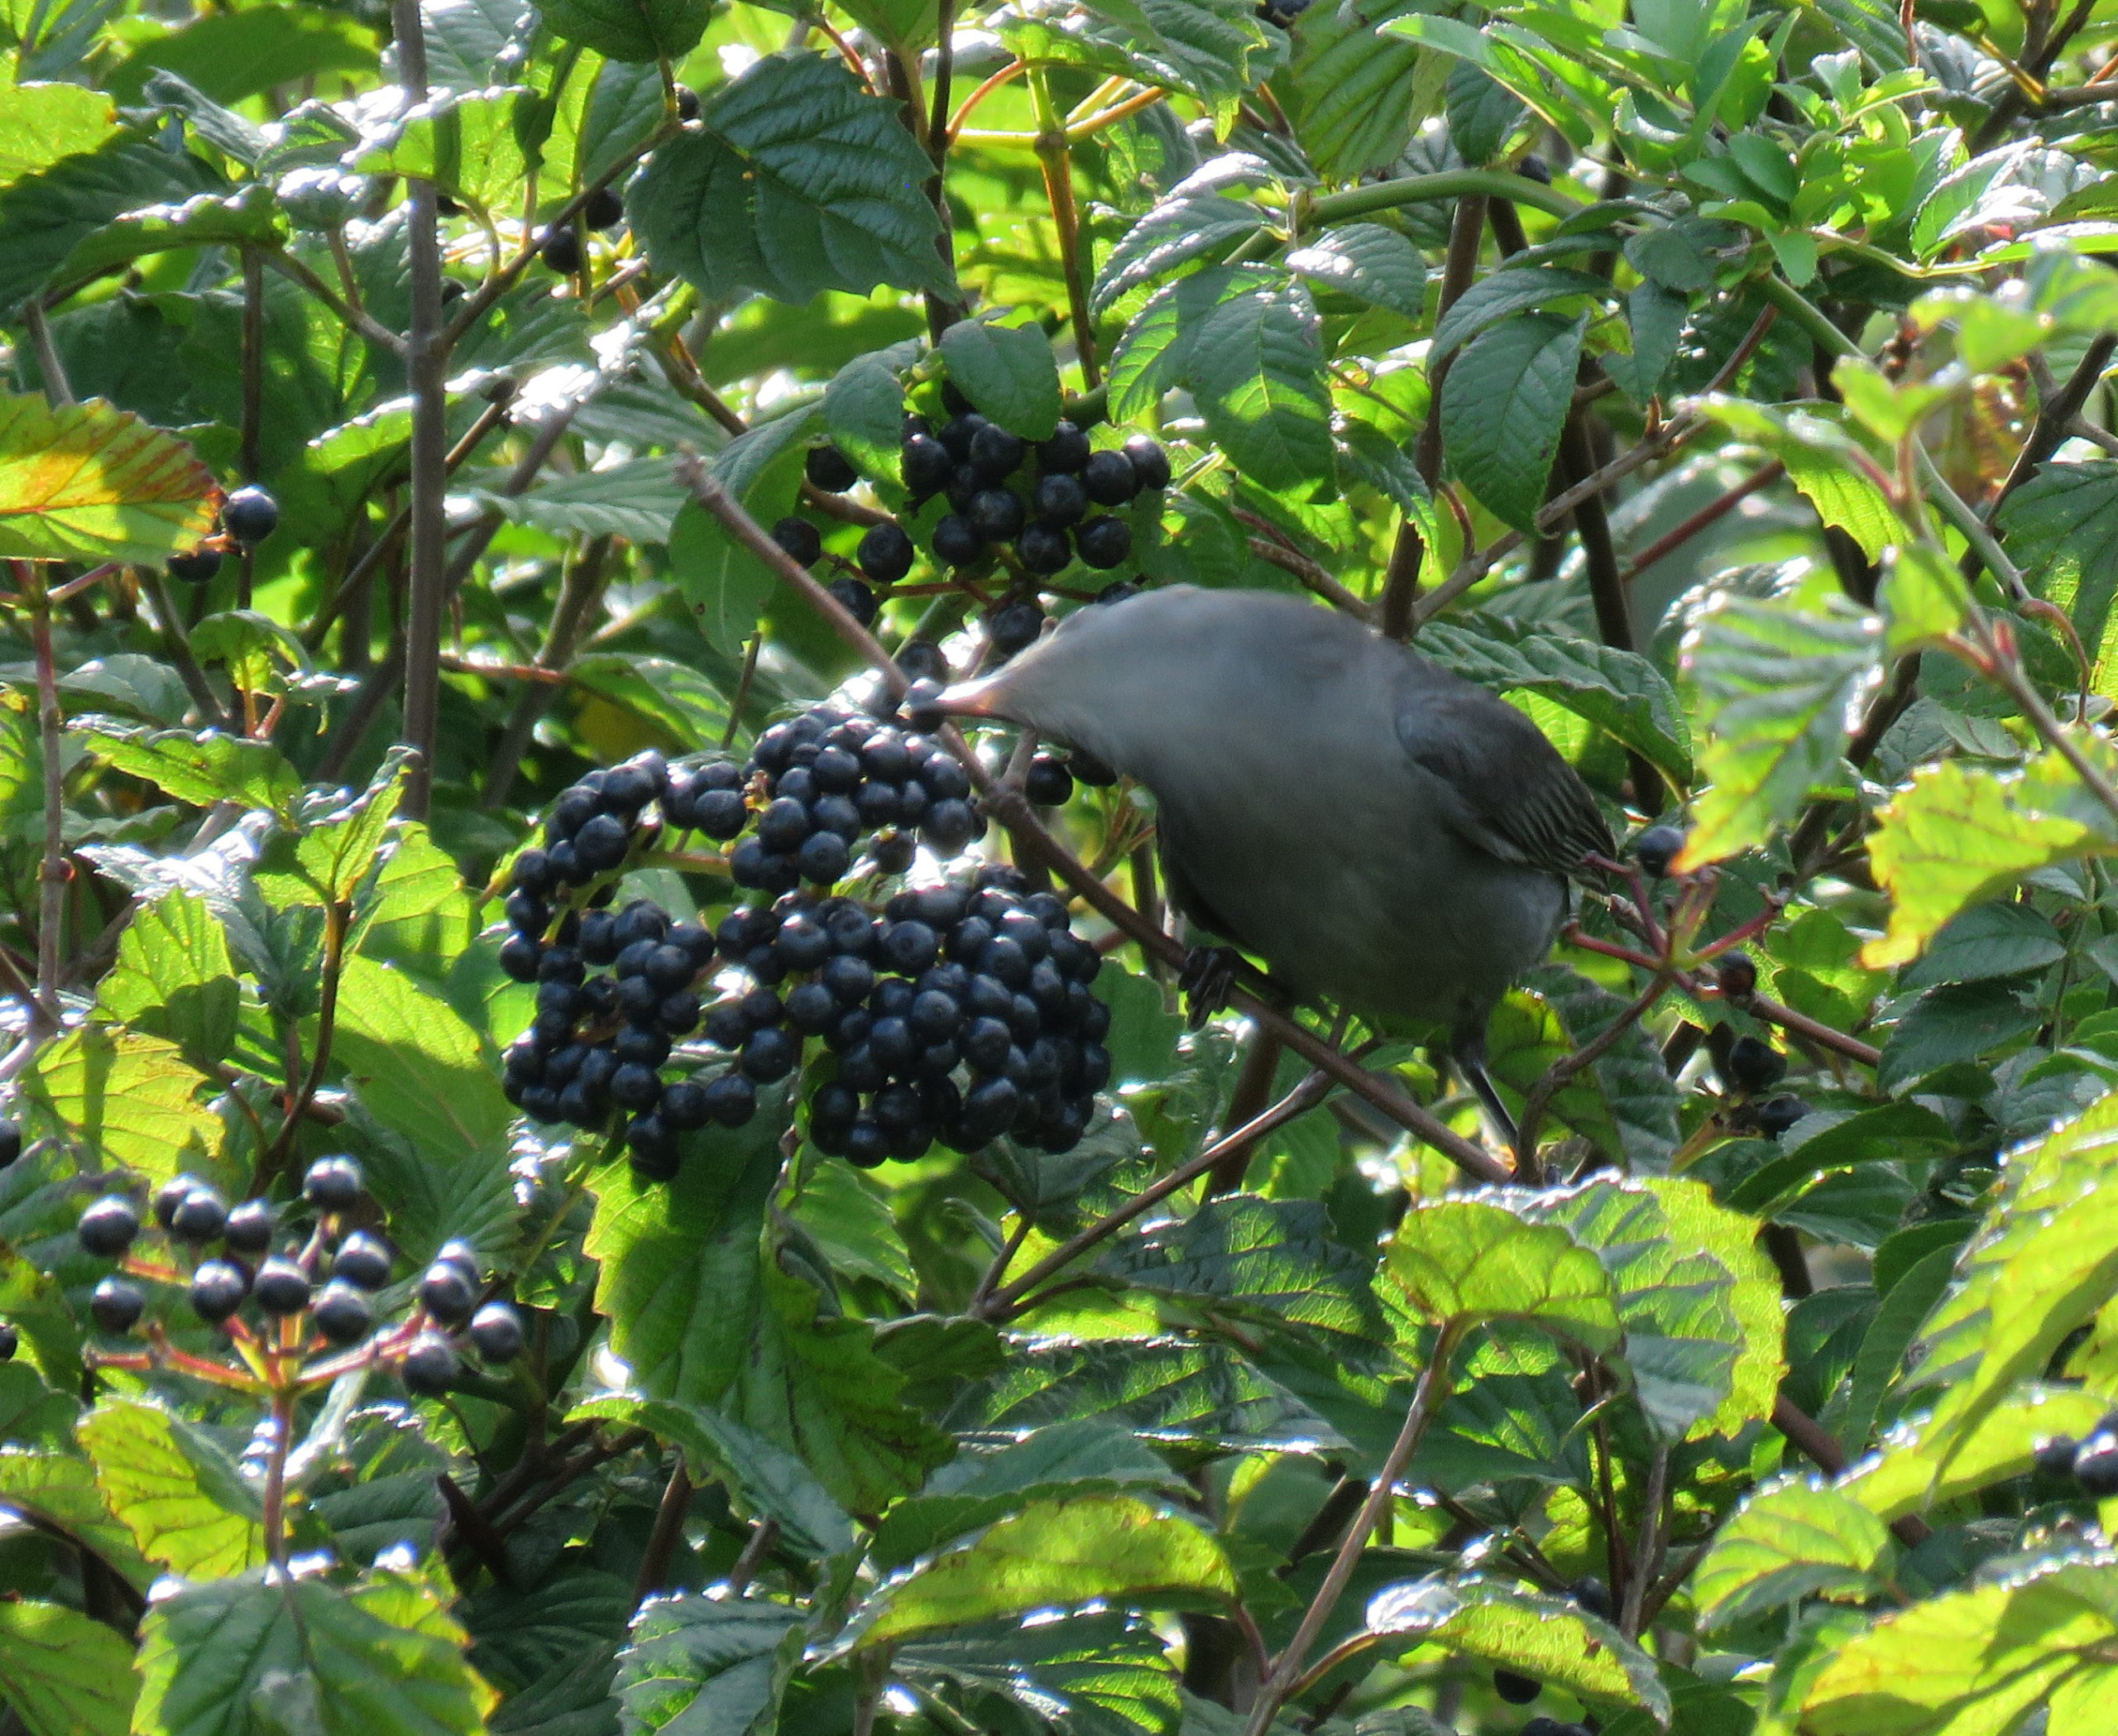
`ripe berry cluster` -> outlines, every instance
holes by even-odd
[[[836,1074],[810,1096],[809,1135],[820,1149],[865,1166],[923,1155],[935,1143],[971,1151],[1009,1132],[1056,1152],[1078,1142],[1109,1072],[1108,1007],[1088,991],[1101,958],[1070,928],[1066,904],[1007,867],[987,866],[955,884],[900,891],[878,909],[835,890],[855,871],[896,876],[913,866],[916,834],[938,856],[954,856],[984,829],[961,763],[920,732],[827,704],[764,731],[745,767],[722,760],[672,769],[651,753],[588,777],[559,797],[546,822],[544,845],[517,856],[506,909],[514,933],[501,950],[504,969],[539,988],[536,1018],[507,1053],[503,1088],[531,1119],[602,1131],[622,1111],[632,1163],[647,1180],[670,1180],[678,1168],[678,1136],[710,1124],[740,1127],[755,1115],[758,1090],[795,1072],[807,1038],[819,1036],[836,1056]],[[582,911],[564,907],[572,892],[621,865],[636,840],[671,826],[726,841],[750,827],[728,856],[731,878],[756,899],[732,906],[712,932],[640,899],[613,911],[599,888]],[[1042,775],[1048,798],[1071,777],[1057,762]],[[721,998],[702,1009],[699,992],[710,971]],[[702,1026],[702,1044],[675,1045]]]
[[[2039,1445],[2035,1454],[2036,1470],[2048,1475],[2072,1480],[2085,1494],[2100,1499],[2118,1494],[2118,1411],[2105,1417],[2086,1439],[2078,1442],[2068,1436],[2056,1436]]]
[[[1004,547],[1031,581],[1058,574],[1077,558],[1091,568],[1107,571],[1122,564],[1132,551],[1132,528],[1109,509],[1124,506],[1140,493],[1166,489],[1172,476],[1167,451],[1148,435],[1133,434],[1120,448],[1095,449],[1083,429],[1063,420],[1043,441],[1031,444],[986,419],[951,385],[942,392],[950,418],[937,429],[926,415],[906,415],[900,444],[900,477],[916,507],[942,494],[952,509],[935,525],[931,544],[936,561],[959,570],[992,560]],[[872,621],[878,604],[875,589],[904,580],[915,563],[915,546],[903,526],[892,520],[868,529],[855,555],[863,578],[840,578],[829,588],[864,625]],[[999,655],[1008,655],[1034,639],[1042,616],[1031,595],[996,610],[991,626]],[[808,453],[804,472],[811,486],[827,492],[844,492],[858,480],[857,470],[839,449],[826,444]],[[774,525],[774,537],[790,556],[807,566],[821,558],[822,542],[815,525],[792,516]],[[1009,645],[1004,617],[1028,623],[1027,635]]]
[[[151,1216],[168,1245],[174,1263],[166,1266],[130,1256],[144,1228],[134,1201],[122,1193],[105,1196],[88,1206],[75,1226],[80,1248],[98,1259],[127,1259],[127,1273],[107,1275],[94,1287],[89,1308],[99,1329],[116,1336],[131,1333],[146,1312],[146,1297],[139,1279],[187,1284],[189,1306],[201,1322],[235,1332],[245,1304],[276,1328],[273,1341],[286,1346],[284,1323],[305,1319],[321,1342],[306,1348],[349,1349],[369,1339],[377,1325],[374,1297],[390,1283],[396,1258],[386,1241],[367,1231],[346,1230],[343,1216],[359,1201],[363,1184],[356,1161],[343,1156],[319,1158],[304,1174],[302,1196],[314,1216],[305,1225],[285,1218],[270,1200],[258,1196],[231,1206],[218,1190],[195,1176],[180,1175],[159,1188],[151,1202]],[[520,1351],[524,1331],[515,1309],[502,1301],[478,1304],[483,1274],[474,1250],[463,1242],[446,1244],[419,1281],[415,1316],[393,1331],[381,1352],[414,1392],[436,1395],[454,1384],[461,1363],[452,1335],[461,1334],[487,1364],[507,1363]]]
[[[276,529],[280,511],[273,496],[262,487],[252,485],[240,488],[228,495],[220,511],[220,535],[194,550],[173,554],[166,560],[170,576],[189,583],[204,584],[218,575],[225,550],[231,545],[245,549],[264,541]]]
[[[547,268],[562,276],[571,276],[579,271],[584,257],[579,229],[573,223],[553,226],[544,232],[539,251],[539,259]],[[623,194],[615,187],[603,187],[592,194],[579,211],[579,227],[592,230],[607,231],[615,228],[625,219]]]

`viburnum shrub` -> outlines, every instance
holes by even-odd
[[[357,0],[0,6],[0,1736],[2087,1736],[2118,1705],[2118,557],[2116,11],[2059,4],[1405,0]],[[1159,837],[1156,794],[1088,750],[967,712],[961,685],[1028,669],[1070,619],[1111,638],[1172,586],[1277,592],[1353,619],[1519,707],[1579,774],[1557,820],[1527,791],[1466,784],[1462,739],[1362,741],[1363,696],[1313,676],[1321,753],[1301,790],[1260,764],[1256,663],[1126,693],[1215,784],[1251,873],[1339,908],[1378,871],[1289,826],[1324,794],[1408,840],[1451,827],[1539,865],[1540,827],[1593,838],[1555,943],[1487,1022],[1488,1105],[1450,1035],[1312,1000],[1239,954]],[[1376,813],[1361,747],[1461,800]]]

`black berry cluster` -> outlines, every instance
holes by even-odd
[[[101,1278],[92,1293],[89,1310],[100,1330],[118,1336],[132,1332],[146,1309],[144,1281],[184,1285],[192,1312],[206,1325],[233,1331],[247,1330],[237,1319],[245,1307],[285,1345],[283,1322],[304,1320],[318,1340],[308,1350],[347,1350],[371,1339],[379,1329],[375,1295],[390,1283],[396,1261],[390,1245],[367,1230],[347,1229],[343,1216],[362,1198],[362,1171],[350,1157],[326,1157],[310,1165],[303,1180],[305,1211],[285,1212],[262,1196],[231,1205],[218,1190],[196,1176],[179,1175],[157,1190],[150,1206],[151,1220],[170,1250],[167,1264],[137,1256],[133,1250],[146,1228],[133,1200],[120,1193],[92,1202],[76,1225],[79,1246],[92,1257],[125,1261],[125,1270]],[[505,1302],[480,1302],[483,1270],[467,1243],[446,1244],[419,1281],[414,1312],[376,1340],[378,1356],[395,1364],[412,1390],[431,1394],[453,1385],[460,1366],[458,1335],[491,1364],[510,1361],[521,1348],[524,1331],[515,1310]]]
[[[938,427],[922,414],[905,417],[900,447],[900,477],[916,507],[945,494],[951,511],[935,525],[931,545],[937,563],[958,570],[1006,559],[1025,576],[1018,597],[995,610],[988,627],[998,655],[1008,656],[1034,640],[1043,617],[1033,598],[1038,581],[1060,573],[1076,560],[1105,572],[1120,566],[1132,552],[1132,528],[1112,511],[1168,485],[1172,476],[1167,451],[1148,435],[1134,434],[1120,448],[1095,449],[1083,430],[1065,420],[1042,442],[1029,443],[988,420],[951,385],[942,392],[948,418]],[[913,542],[901,524],[890,520],[869,527],[855,551],[860,578],[842,577],[830,589],[865,624],[874,619],[878,592],[905,579],[917,559]],[[817,490],[838,493],[854,486],[859,473],[843,453],[828,444],[812,449],[806,460],[806,479]],[[774,525],[774,537],[791,557],[807,566],[822,556],[821,534],[807,519],[791,516]]]
[[[2061,1436],[2048,1440],[2037,1447],[2034,1463],[2037,1470],[2046,1475],[2072,1481],[2087,1495],[2100,1499],[2118,1494],[2118,1411],[2105,1417],[2083,1441],[2077,1442],[2071,1436]]]
[[[606,1131],[621,1114],[633,1166],[649,1181],[676,1174],[678,1135],[708,1125],[742,1126],[755,1115],[758,1088],[790,1077],[815,1037],[836,1057],[807,1103],[812,1143],[863,1166],[923,1155],[937,1143],[967,1152],[1007,1133],[1057,1152],[1078,1142],[1109,1072],[1108,1007],[1089,991],[1101,958],[1071,929],[1066,905],[1005,866],[985,866],[951,884],[902,890],[877,906],[839,892],[841,882],[903,875],[922,840],[937,856],[954,856],[985,829],[961,762],[921,731],[829,705],[765,730],[745,766],[724,760],[671,769],[651,753],[582,780],[553,804],[542,846],[517,856],[506,910],[514,932],[500,954],[510,975],[538,985],[538,1014],[506,1054],[504,1089],[532,1120]],[[732,840],[728,871],[742,894],[714,928],[675,921],[650,900],[573,909],[576,891],[622,865],[635,842],[666,827]]]
[[[220,534],[195,549],[170,554],[165,564],[171,577],[189,583],[203,584],[213,579],[219,571],[224,553],[231,548],[247,549],[265,541],[277,527],[280,512],[275,497],[264,488],[252,484],[227,495],[220,512]]]

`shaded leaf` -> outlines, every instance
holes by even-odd
[[[686,1594],[649,1600],[633,1628],[632,1642],[621,1656],[616,1681],[626,1736],[667,1729],[729,1736],[760,1736],[773,1729],[781,1694],[802,1656],[803,1633],[800,1614],[783,1604],[739,1596]]]
[[[30,1736],[122,1736],[131,1725],[131,1711],[137,1685],[132,1669],[132,1648],[114,1628],[60,1604],[12,1599],[0,1604],[0,1697],[19,1717]]]
[[[1513,528],[1530,531],[1545,496],[1546,481],[1570,405],[1585,324],[1531,312],[1515,316],[1482,333],[1457,356],[1443,386],[1441,414],[1445,453],[1451,467],[1487,508]]]
[[[1060,380],[1048,340],[1035,324],[1004,325],[991,319],[959,320],[943,334],[938,348],[951,380],[984,415],[1008,431],[1030,441],[1050,437],[1061,415]]]
[[[651,63],[659,59],[680,60],[697,45],[705,28],[711,0],[543,0],[540,10],[544,23],[557,35],[621,61]]]

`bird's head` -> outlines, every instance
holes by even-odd
[[[1138,595],[1115,605],[1080,608],[994,673],[948,688],[940,698],[943,709],[958,715],[1008,721],[1085,750],[1119,770],[1129,770],[1138,759],[1135,748],[1178,707],[1211,653],[1199,617],[1204,593],[1190,586],[1173,586]]]

